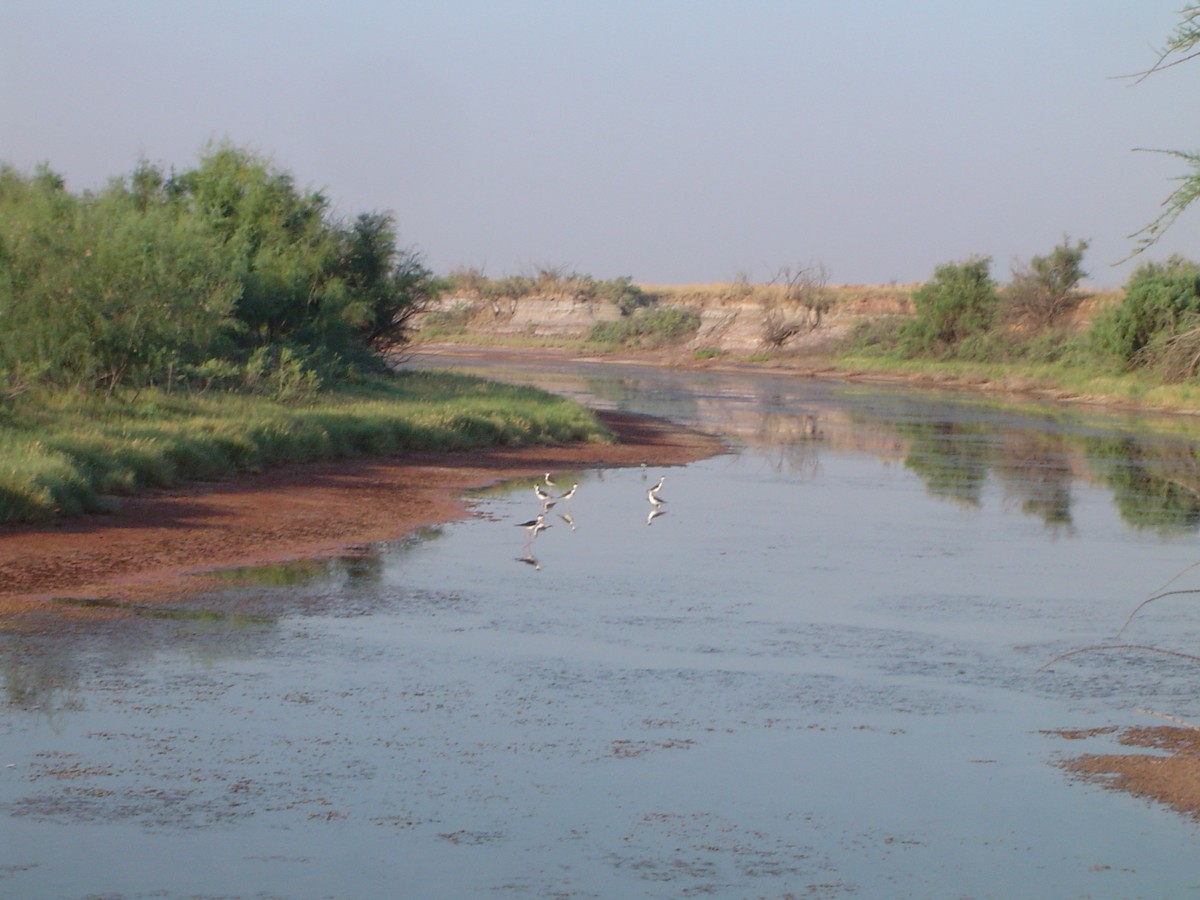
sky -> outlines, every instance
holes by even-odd
[[[1156,246],[1132,261],[1133,233],[1154,219],[1185,166],[1171,156],[1137,149],[1200,150],[1200,59],[1137,81],[1126,76],[1146,69],[1178,21],[1183,0],[550,0],[1,0],[0,5],[0,161],[29,174],[42,162],[63,176],[72,192],[95,190],[147,160],[168,170],[192,168],[212,142],[226,141],[266,156],[303,188],[323,191],[340,217],[381,210],[395,214],[401,244],[417,250],[437,275],[468,267],[494,278],[552,268],[652,285],[771,279],[782,267],[822,266],[832,283],[879,284],[927,281],[938,265],[988,255],[997,281],[1067,237],[1090,241],[1085,263],[1092,287],[1119,287],[1137,264],[1178,253],[1200,259],[1200,207],[1187,212]]]

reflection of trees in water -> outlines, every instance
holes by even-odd
[[[907,443],[905,466],[922,479],[931,495],[978,507],[989,472],[994,473],[1009,498],[1019,501],[1022,512],[1039,518],[1051,529],[1072,529],[1072,459],[1086,460],[1092,473],[1112,490],[1121,519],[1135,528],[1153,528],[1165,533],[1189,533],[1200,530],[1200,459],[1193,443],[1154,436],[1098,437],[1064,430],[1006,429],[985,422],[942,419],[903,419],[889,424]]]
[[[23,649],[16,646],[0,648],[0,667],[3,673],[4,695],[8,705],[18,709],[40,712],[55,732],[61,731],[68,712],[80,708],[81,704],[78,696],[81,679],[78,659],[50,642],[35,650]]]
[[[934,495],[972,506],[980,505],[983,486],[986,480],[988,468],[987,451],[988,444],[980,427],[943,420],[939,421],[905,421],[897,424],[897,430],[909,439],[910,443],[904,465],[925,481],[927,489]]]
[[[1114,493],[1114,498],[1123,520],[1136,528],[1152,528],[1165,533],[1190,533],[1200,528],[1200,463],[1191,444],[1157,441],[1148,444],[1130,436],[1116,438],[1093,438],[1088,441],[1089,460]]]
[[[65,599],[56,602],[62,606],[112,611],[120,616],[120,627],[111,627],[113,620],[107,617],[80,619],[70,630],[55,627],[49,635],[11,634],[0,645],[0,671],[3,677],[4,698],[10,706],[38,714],[59,731],[70,713],[81,708],[80,690],[95,681],[99,673],[106,677],[137,668],[137,663],[158,653],[165,647],[183,648],[190,657],[201,662],[244,655],[272,633],[277,621],[274,617],[205,607],[129,603],[121,600]]]
[[[775,472],[787,471],[807,479],[815,478],[820,468],[818,445],[823,438],[818,416],[810,413],[785,413],[777,411],[766,411],[761,414],[751,441],[762,447]]]
[[[1073,531],[1071,482],[1074,476],[1069,461],[1069,448],[1064,435],[1028,432],[1018,432],[1007,436],[997,447],[993,469],[1007,496],[1019,503],[1022,512],[1039,518],[1051,529]]]

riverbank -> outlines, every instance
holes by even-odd
[[[404,454],[400,456],[289,466],[224,482],[194,484],[126,499],[114,514],[70,517],[51,527],[0,527],[0,628],[48,628],[72,616],[121,615],[120,606],[177,600],[211,585],[212,574],[219,569],[339,555],[376,542],[397,540],[426,526],[470,515],[466,492],[505,480],[585,468],[646,465],[675,466],[721,453],[725,446],[715,437],[649,417],[601,411],[598,415],[617,437],[616,442]],[[90,607],[52,603],[60,597],[106,601]]]
[[[781,374],[801,378],[823,378],[849,382],[899,385],[985,394],[1019,403],[1059,403],[1105,410],[1138,412],[1169,417],[1190,431],[1200,413],[1200,386],[1187,384],[1164,384],[1130,374],[1080,377],[1070,384],[1058,373],[1014,365],[983,364],[853,358],[830,353],[790,351],[756,355],[735,354],[699,355],[685,347],[606,350],[544,342],[529,345],[511,341],[469,342],[440,341],[420,344],[418,354],[433,357],[440,355],[487,360],[492,358],[528,355],[541,360],[560,360],[565,367],[578,360],[618,365],[640,365],[699,371]]]

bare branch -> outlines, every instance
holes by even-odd
[[[1084,653],[1111,651],[1129,651],[1134,650],[1178,657],[1200,662],[1200,656],[1150,645],[1119,643],[1113,644],[1099,644],[1073,649],[1060,654],[1035,669],[1034,674],[1041,673],[1057,662],[1070,657]]]

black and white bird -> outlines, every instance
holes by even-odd
[[[560,495],[559,499],[561,500],[570,501],[573,497],[578,487],[578,483],[574,483],[569,490]]]
[[[552,488],[556,486],[556,482],[552,480],[550,472],[546,472],[544,478],[544,482],[546,486]]]
[[[665,500],[658,495],[665,481],[665,476],[662,476],[656,485],[647,490],[647,498],[649,502],[657,507],[665,503]]]
[[[530,542],[543,530],[552,527],[544,521],[544,514],[540,514],[534,518],[523,523],[518,523],[518,527],[523,527],[528,531]]]
[[[550,494],[539,484],[535,483],[534,488],[535,494],[541,503],[544,510],[553,506],[556,501],[554,497]]]

